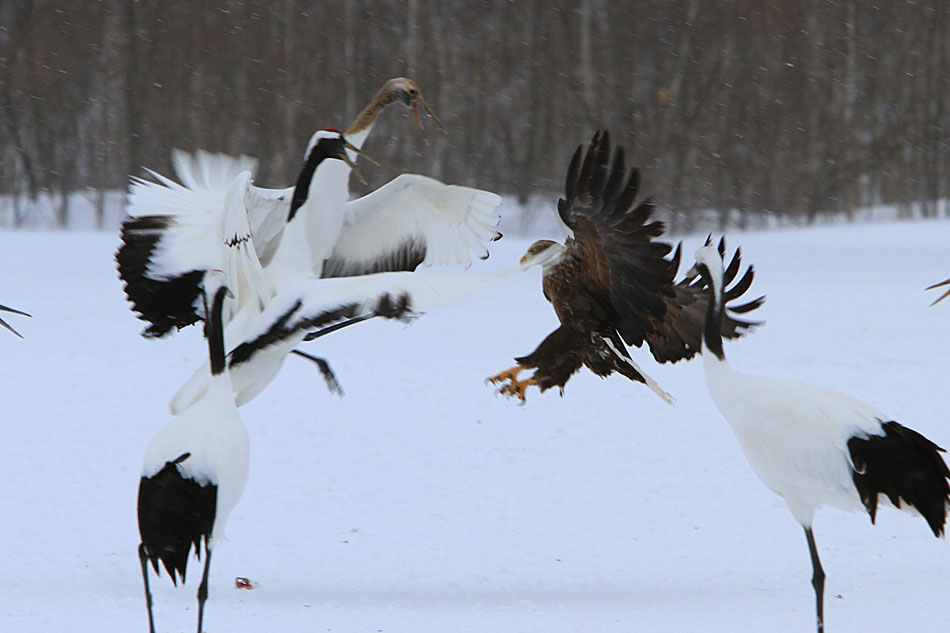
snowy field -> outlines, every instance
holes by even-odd
[[[811,571],[804,537],[781,500],[759,484],[706,392],[700,361],[658,368],[641,349],[636,358],[679,402],[671,408],[642,385],[580,373],[568,384],[565,396],[531,390],[525,408],[495,395],[482,381],[531,349],[556,325],[555,316],[541,295],[538,269],[499,285],[495,295],[428,315],[410,326],[371,322],[309,344],[308,351],[329,357],[347,395],[329,395],[313,365],[292,357],[266,392],[241,411],[252,438],[252,471],[247,489],[228,525],[229,541],[215,549],[205,623],[207,632],[450,633],[805,632],[814,631]],[[32,313],[34,318],[8,317],[25,341],[0,330],[5,424],[0,459],[0,556],[4,577],[0,591],[0,632],[147,631],[137,555],[136,497],[142,451],[151,434],[166,421],[166,400],[207,353],[196,327],[167,341],[146,341],[125,302],[111,261],[119,239],[113,234],[0,231],[0,302]],[[859,396],[944,446],[950,446],[950,302],[931,308],[924,287],[950,276],[950,222],[916,222],[732,234],[758,272],[753,290],[768,295],[763,329],[725,348],[734,368],[809,381]],[[830,633],[882,631],[946,632],[950,623],[950,545],[933,538],[924,521],[883,508],[874,527],[864,515],[819,510],[815,531],[827,578],[826,625]],[[159,631],[193,631],[199,565],[192,563],[186,588],[173,589],[166,576],[153,582]],[[528,242],[506,238],[494,246],[492,259],[472,270],[500,269],[514,264]],[[247,577],[259,585],[251,591],[235,589],[234,577]],[[703,238],[686,240],[690,255]]]

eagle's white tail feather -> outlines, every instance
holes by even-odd
[[[603,340],[608,346],[623,362],[627,364],[643,377],[646,385],[666,402],[672,406],[675,402],[674,398],[667,392],[662,389],[656,381],[642,370],[632,359],[629,354],[625,354],[618,350],[611,340],[607,337],[604,337]]]

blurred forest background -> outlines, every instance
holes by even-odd
[[[0,14],[0,224],[24,225],[42,202],[52,224],[67,226],[76,191],[94,208],[101,226],[108,192],[125,190],[129,174],[142,174],[143,165],[169,174],[172,147],[243,153],[262,159],[257,185],[292,185],[307,140],[315,129],[346,126],[386,79],[402,75],[414,78],[450,132],[447,137],[428,125],[432,146],[426,147],[404,108],[385,113],[365,148],[391,167],[364,170],[374,187],[405,171],[423,173],[448,182],[480,186],[525,201],[538,194],[553,205],[572,151],[599,127],[607,127],[644,170],[644,191],[654,196],[676,231],[688,230],[712,220],[721,226],[754,224],[763,216],[807,223],[827,213],[848,214],[868,205],[892,204],[906,217],[950,215],[950,3],[946,0],[720,0],[567,0],[563,1],[455,0],[189,0],[2,0]]]

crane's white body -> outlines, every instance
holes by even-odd
[[[812,528],[814,511],[824,505],[850,511],[865,509],[873,522],[878,504],[894,505],[913,514],[922,513],[935,536],[942,536],[950,503],[950,471],[940,455],[943,450],[926,438],[888,418],[872,406],[846,395],[807,384],[734,372],[725,359],[721,333],[723,290],[723,258],[716,248],[707,244],[696,253],[696,268],[711,289],[702,342],[704,372],[712,399],[732,428],[754,472],[769,489],[781,496],[805,533],[813,570],[812,585],[815,591],[817,633],[824,633],[824,575]]]
[[[185,453],[191,455],[176,466],[184,479],[192,479],[202,486],[212,484],[217,486],[217,502],[213,527],[208,540],[209,549],[224,538],[227,519],[241,497],[248,479],[250,456],[249,438],[247,430],[237,411],[231,391],[230,381],[226,372],[218,376],[210,376],[203,396],[165,425],[150,441],[145,451],[142,475],[151,478],[170,461]]]
[[[846,441],[855,436],[882,435],[881,423],[888,419],[874,407],[849,396],[803,383],[735,372],[726,361],[721,361],[704,345],[702,355],[706,382],[713,401],[732,429],[753,471],[768,488],[783,498],[796,520],[803,526],[811,526],[815,508],[829,506],[848,511],[865,510],[853,481],[853,472]]]
[[[872,406],[852,397],[809,384],[735,372],[726,360],[724,354],[713,352],[704,332],[702,346],[704,374],[711,398],[732,429],[753,471],[768,488],[783,498],[796,520],[805,527],[811,526],[814,512],[819,506],[829,506],[849,511],[861,510],[864,506],[853,481],[853,468],[847,446],[849,438],[883,434],[882,423],[888,419]],[[723,257],[714,247],[707,245],[696,252],[697,266],[705,265],[712,289],[712,313],[721,310],[723,289]],[[721,351],[721,335],[715,341]]]
[[[213,270],[203,275],[202,292],[206,312],[205,331],[209,353],[209,384],[201,398],[158,431],[146,447],[138,503],[139,528],[142,539],[139,550],[150,632],[155,632],[148,566],[150,560],[157,573],[160,560],[175,583],[176,574],[184,581],[192,546],[196,557],[201,558],[200,543],[205,542],[204,569],[198,591],[198,633],[202,632],[204,606],[208,596],[208,579],[212,552],[217,543],[224,539],[227,520],[240,498],[247,483],[250,460],[249,436],[234,404],[224,351],[222,310],[230,293],[224,272]]]

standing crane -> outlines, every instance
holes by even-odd
[[[880,502],[923,516],[936,538],[943,535],[950,498],[950,471],[940,454],[945,451],[921,434],[896,422],[870,405],[852,397],[813,385],[735,372],[726,360],[721,333],[723,314],[723,254],[708,244],[697,251],[694,271],[702,277],[709,296],[702,342],[702,356],[707,385],[714,403],[733,430],[753,471],[768,488],[780,496],[804,531],[813,568],[812,584],[815,592],[817,632],[824,632],[823,604],[825,575],[819,557],[812,528],[814,511],[823,505],[850,511],[866,510],[873,524]]]
[[[200,559],[202,541],[205,554],[203,575],[198,590],[198,633],[202,632],[204,607],[208,594],[208,577],[213,547],[223,536],[226,520],[238,501],[247,482],[249,466],[249,438],[234,401],[226,364],[222,314],[225,301],[230,292],[224,282],[225,274],[214,269],[205,275],[203,285],[206,307],[205,334],[209,349],[211,380],[201,399],[161,428],[147,446],[138,497],[138,520],[141,539],[139,553],[151,633],[155,632],[148,568],[149,562],[159,575],[159,562],[163,565],[174,584],[185,582],[187,566],[193,546],[195,556]]]

